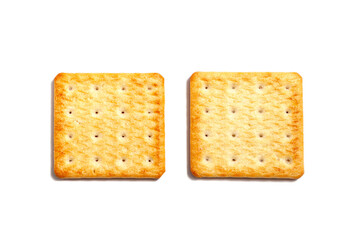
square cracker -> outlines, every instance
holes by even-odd
[[[164,78],[158,73],[136,74],[127,74],[121,73],[117,74],[59,73],[54,81],[54,173],[61,178],[158,178],[165,172],[164,125]]]
[[[191,127],[190,132],[191,173],[197,177],[239,177],[262,178],[292,178],[296,179],[302,176],[304,171],[303,156],[303,118],[302,95],[302,77],[296,73],[233,73],[197,72],[192,75],[190,82]]]

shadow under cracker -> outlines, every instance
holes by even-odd
[[[58,178],[55,173],[54,170],[54,80],[52,80],[51,85],[51,122],[50,126],[51,126],[50,132],[51,130],[51,134],[50,145],[51,143],[50,150],[51,150],[50,157],[50,163],[51,161],[50,168],[50,172],[51,178],[55,181],[132,181],[130,182],[137,181],[147,181],[154,182],[160,179],[142,178]]]
[[[186,99],[187,105],[186,103],[187,111],[187,139],[187,173],[188,177],[192,180],[199,181],[210,181],[214,180],[231,181],[242,181],[261,182],[294,182],[298,179],[280,178],[235,178],[229,177],[231,178],[219,177],[214,177],[198,178],[194,176],[191,172],[191,165],[190,144],[190,79],[189,77],[186,83]]]

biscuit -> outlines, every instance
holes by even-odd
[[[59,73],[54,80],[54,172],[60,178],[159,178],[165,171],[164,86],[164,78],[158,73],[136,74],[117,74]]]
[[[259,178],[289,178],[296,179],[302,176],[304,171],[303,154],[303,118],[302,95],[302,77],[296,73],[231,73],[209,72],[196,72],[190,78],[190,162],[192,174],[197,177],[236,177]]]

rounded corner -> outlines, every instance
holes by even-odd
[[[61,82],[61,81],[66,79],[66,75],[68,74],[62,72],[60,73],[58,73],[54,79],[54,83]]]
[[[195,72],[191,75],[190,80],[191,81],[195,81],[197,78],[198,80],[198,78],[200,74],[200,72]]]
[[[151,76],[152,78],[160,80],[163,84],[164,82],[164,77],[159,73],[151,73]]]
[[[155,179],[159,179],[163,176],[166,171],[165,167],[164,169],[161,169],[161,171],[159,173],[155,178]]]
[[[299,174],[295,176],[294,179],[298,179],[302,177],[303,176],[305,172],[304,173],[304,169],[303,169],[298,173]]]
[[[54,79],[55,80],[60,79],[64,77],[65,77],[66,74],[62,72],[61,72],[59,73],[58,73]]]
[[[293,74],[300,78],[302,80],[303,79],[301,75],[297,72],[293,72]]]
[[[192,167],[190,167],[190,171],[193,176],[197,178],[201,178],[201,175]]]
[[[163,80],[164,80],[164,77],[159,73],[154,73],[155,76]]]
[[[64,174],[60,171],[59,172],[57,168],[54,168],[53,171],[55,177],[59,179],[61,179],[65,178]]]

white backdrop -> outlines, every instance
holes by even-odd
[[[358,1],[278,1],[155,1],[0,1],[0,70],[1,138],[0,191],[0,239],[239,239],[359,239],[359,217],[360,213],[359,180],[360,157],[359,152],[360,123],[359,26],[360,19]],[[194,71],[295,71],[303,75],[304,85],[305,175],[297,181],[253,180],[197,180],[190,177],[187,168],[187,80]],[[166,172],[158,181],[94,180],[60,181],[51,177],[51,83],[58,72],[158,72],[164,76],[166,92]]]

